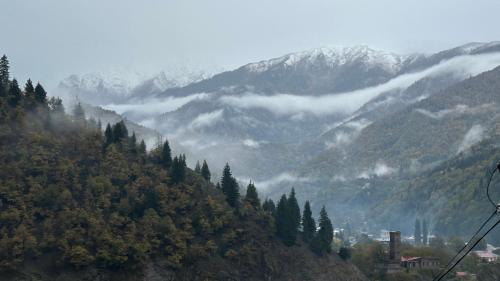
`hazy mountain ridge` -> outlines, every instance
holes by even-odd
[[[361,210],[379,200],[385,200],[387,190],[395,188],[407,177],[414,177],[463,151],[490,134],[487,112],[497,112],[489,101],[479,104],[453,96],[454,92],[471,86],[474,81],[459,82],[500,65],[497,53],[500,49],[499,42],[486,43],[473,43],[430,55],[401,56],[364,47],[321,49],[291,54],[275,59],[245,65],[233,71],[224,72],[205,80],[151,95],[144,93],[142,101],[132,97],[126,104],[116,104],[117,112],[138,123],[155,128],[175,143],[179,143],[178,149],[186,153],[191,166],[198,160],[207,159],[211,165],[220,166],[227,162],[233,163],[235,175],[245,182],[252,178],[270,196],[276,196],[292,185],[296,186],[299,194],[315,195],[314,208],[324,203],[337,209],[359,205]],[[438,135],[450,131],[449,138],[439,138]],[[338,93],[342,89],[356,89],[350,92]],[[341,215],[346,210],[333,213]],[[353,216],[348,211],[344,217]],[[339,79],[343,75],[349,79]],[[448,119],[450,123],[440,123]],[[441,108],[432,105],[441,104]]]

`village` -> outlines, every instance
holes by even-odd
[[[465,246],[467,243],[457,238],[446,241],[432,234],[428,234],[424,242],[421,237],[416,239],[414,235],[404,235],[399,231],[391,231],[386,229],[382,229],[376,234],[365,232],[357,235],[351,235],[345,238],[354,249],[357,244],[366,243],[361,240],[368,240],[381,245],[385,256],[376,264],[375,268],[378,272],[389,275],[404,272],[410,272],[422,270],[427,270],[433,272],[439,272],[445,265],[441,259],[441,255],[436,254],[432,254],[433,247],[445,247],[452,248]],[[472,259],[481,264],[491,264],[500,262],[500,248],[485,242],[479,245],[467,255]],[[476,274],[468,271],[461,268],[455,272],[455,277],[459,280],[476,280]],[[405,255],[403,249],[409,249],[410,247],[417,248],[426,248],[432,251],[421,251],[431,254],[417,255]],[[334,237],[343,237],[345,230],[341,228],[334,228]]]

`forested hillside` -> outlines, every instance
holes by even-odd
[[[218,188],[210,183],[210,173],[207,163],[195,171],[186,167],[185,155],[172,157],[168,142],[148,152],[145,145],[121,122],[102,130],[99,120],[86,120],[83,108],[77,104],[70,115],[65,114],[61,100],[56,98],[47,99],[47,94],[40,84],[34,85],[29,79],[22,91],[16,79],[10,80],[8,61],[4,55],[0,67],[0,280],[351,280],[365,280],[355,267],[339,258],[335,252],[331,252],[325,233],[332,227],[325,212],[321,214],[320,230],[311,229],[307,239],[299,239],[300,210],[292,193],[295,204],[284,195],[275,212],[271,202],[266,200],[265,208],[261,207],[254,185],[250,183],[245,197],[240,197],[238,186],[227,164]]]

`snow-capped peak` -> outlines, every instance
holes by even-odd
[[[293,53],[277,58],[249,64],[243,67],[252,72],[263,72],[275,66],[280,65],[284,67],[292,67],[299,64],[307,63],[312,64],[319,60],[321,60],[331,67],[340,66],[346,64],[357,62],[364,63],[367,67],[374,66],[382,67],[391,72],[396,72],[400,70],[404,62],[415,55],[400,55],[390,52],[372,49],[367,46],[360,46],[344,47],[335,46],[318,48],[305,51]]]

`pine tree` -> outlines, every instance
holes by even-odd
[[[53,97],[52,96],[48,102],[48,103],[50,111],[57,114],[64,114],[65,112],[64,105],[63,107],[62,100],[59,98]]]
[[[316,233],[316,224],[311,212],[310,205],[309,201],[306,201],[304,207],[302,219],[302,223],[303,237],[304,242],[309,242],[312,240]]]
[[[84,122],[85,120],[85,113],[83,108],[81,104],[81,103],[78,102],[74,107],[72,112],[74,121],[79,122]]]
[[[185,177],[185,164],[184,164],[182,156],[175,156],[171,163],[170,171],[170,175],[172,183],[175,184],[183,181]]]
[[[201,167],[199,161],[197,161],[194,171],[199,174],[201,174]]]
[[[161,162],[165,168],[169,168],[172,164],[172,160],[171,151],[168,140],[165,140],[165,141],[162,147],[161,158]],[[182,162],[182,159],[181,160]]]
[[[422,234],[420,220],[418,219],[416,219],[415,224],[414,233],[415,245],[421,245],[422,241]]]
[[[428,227],[427,222],[424,218],[423,223],[422,229],[423,237],[423,245],[427,245],[428,243]]]
[[[221,180],[221,188],[224,194],[226,195],[226,199],[229,205],[235,208],[239,207],[239,199],[240,195],[239,192],[239,188],[235,178],[232,176],[230,168],[228,163],[226,163]]]
[[[120,142],[128,137],[128,130],[123,120],[121,121],[116,123],[112,128],[113,143],[120,143]]]
[[[34,91],[35,96],[35,100],[36,102],[41,104],[45,104],[47,100],[47,94],[45,90],[40,83],[37,83],[37,84]]]
[[[211,174],[207,163],[206,160],[204,160],[201,169],[201,174],[204,179],[208,181],[210,181],[211,177]]]
[[[24,90],[26,95],[29,96],[34,96],[35,90],[32,82],[31,79],[28,79],[25,85],[25,86]]]
[[[113,143],[114,142],[113,131],[109,123],[108,123],[106,127],[104,135],[105,135],[105,145],[106,147]]]
[[[274,216],[276,212],[276,207],[272,199],[268,199],[266,200],[265,200],[262,206],[262,209],[267,212]]]
[[[139,153],[143,155],[144,154],[146,154],[146,145],[143,139],[142,139],[139,145],[138,152],[139,150]]]
[[[297,234],[297,230],[294,224],[294,219],[291,212],[289,207],[288,200],[284,193],[278,202],[276,210],[276,233],[278,237],[282,240],[285,245],[290,246],[295,244]]]
[[[221,187],[220,182],[217,182],[215,187],[217,188],[215,189],[221,190]]]
[[[128,147],[129,145],[129,151],[134,154],[137,153],[137,141],[136,136],[134,131],[131,137],[129,137]]]
[[[17,106],[20,102],[22,98],[22,92],[20,88],[16,79],[13,79],[11,84],[10,85],[8,96],[8,100],[9,104],[13,107]]]
[[[311,248],[316,254],[321,255],[325,253],[331,253],[331,244],[333,240],[333,226],[329,218],[324,206],[323,206],[320,212],[319,229],[316,235],[311,242]]]
[[[9,83],[9,76],[10,78],[9,69],[9,63],[8,59],[6,55],[3,55],[0,59],[0,85],[2,85],[5,87],[7,87]]]
[[[298,204],[298,202],[295,195],[295,191],[294,188],[292,188],[288,200],[289,209],[293,220],[293,224],[297,231],[300,226],[301,219],[300,208]]]
[[[259,200],[257,191],[255,185],[251,182],[250,182],[247,187],[245,199],[245,201],[249,202],[254,208],[260,208],[260,200]]]

